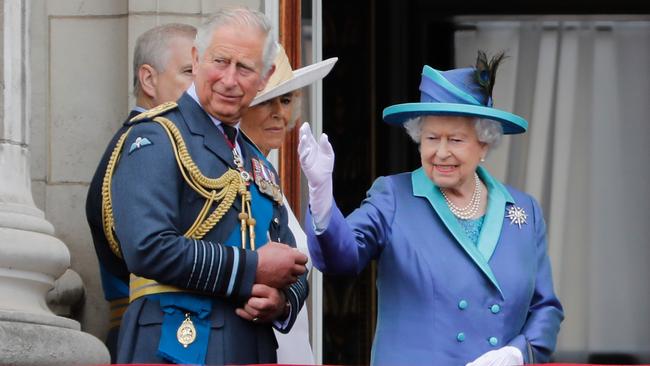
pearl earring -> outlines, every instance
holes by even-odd
[[[483,157],[481,157],[480,162],[485,162],[485,158]]]

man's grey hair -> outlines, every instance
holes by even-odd
[[[478,140],[483,143],[487,144],[490,149],[497,147],[500,142],[503,135],[503,129],[501,123],[492,120],[476,118],[474,121],[474,125]],[[408,120],[403,124],[406,131],[413,141],[420,144],[422,130],[423,116],[419,116]]]
[[[147,64],[151,66],[159,72],[164,72],[169,60],[170,54],[170,41],[177,37],[183,37],[194,41],[197,32],[196,28],[190,25],[178,23],[169,23],[152,28],[141,35],[137,38],[133,58],[133,91],[136,98],[141,92],[141,86],[139,81],[138,72],[141,66]]]
[[[259,11],[243,7],[225,7],[216,12],[210,19],[201,25],[198,29],[195,45],[198,51],[199,58],[203,55],[209,45],[213,35],[220,27],[227,25],[239,25],[259,29],[266,37],[264,45],[262,58],[263,62],[262,76],[266,74],[273,65],[278,49],[272,31],[271,23],[268,17]]]

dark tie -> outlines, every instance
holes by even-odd
[[[237,130],[236,128],[222,123],[221,125],[224,131],[224,133],[230,143],[234,146],[236,143],[235,144],[237,134]]]

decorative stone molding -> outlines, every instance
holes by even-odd
[[[82,306],[85,292],[83,282],[78,273],[70,269],[67,269],[64,274],[55,281],[53,289],[49,291],[46,298],[48,307],[57,315],[73,318],[79,307]]]
[[[65,244],[54,236],[54,228],[44,217],[44,213],[34,205],[30,183],[28,142],[30,102],[29,91],[30,86],[28,34],[26,24],[29,12],[29,2],[24,0],[0,0],[2,37],[3,41],[0,75],[4,88],[1,96],[0,135],[0,291],[3,295],[0,299],[0,365],[93,364],[108,363],[109,357],[106,348],[97,338],[80,331],[80,325],[76,321],[55,315],[46,305],[46,296],[57,280],[70,265],[70,254]]]

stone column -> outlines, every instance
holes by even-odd
[[[0,0],[0,26],[2,30],[0,64],[0,83],[3,87],[0,97],[0,365],[86,364],[109,363],[108,353],[102,343],[96,338],[80,331],[79,322],[54,315],[46,305],[46,294],[53,288],[55,279],[62,275],[70,265],[70,254],[65,244],[54,236],[54,228],[44,217],[44,213],[35,206],[31,191],[29,161],[30,82],[29,67],[29,39],[27,24],[29,16],[29,0]]]

